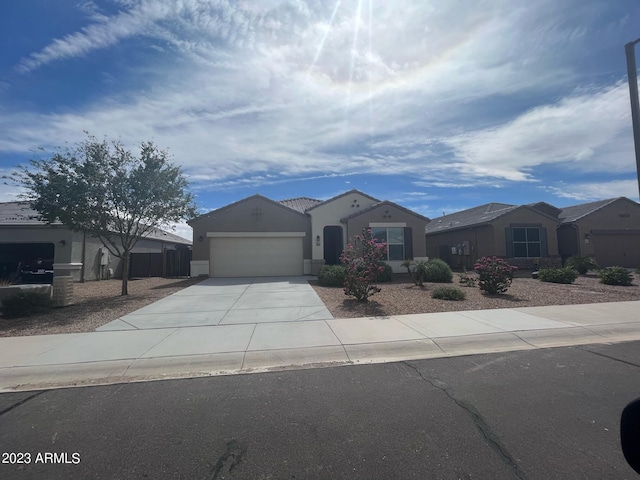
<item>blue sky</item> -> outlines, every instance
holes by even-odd
[[[258,193],[277,200],[301,196],[325,199],[355,187],[380,199],[392,200],[431,218],[493,201],[517,204],[542,201],[561,206],[618,196],[639,200],[623,44],[640,37],[640,4],[635,0],[461,0],[444,2],[433,0],[226,0],[75,0],[11,0],[0,3],[0,173],[5,175],[34,156],[34,152],[84,140],[84,132],[119,140],[132,148],[148,139],[169,150],[189,178],[199,206],[204,212]],[[5,185],[0,193],[0,201],[14,200],[19,190]],[[179,226],[178,233],[189,236],[188,230]]]

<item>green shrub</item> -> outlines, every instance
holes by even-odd
[[[378,272],[376,279],[376,282],[384,283],[385,282],[391,282],[392,280],[393,274],[392,267],[384,262],[383,262],[379,264],[383,269],[384,270]]]
[[[433,290],[431,297],[435,299],[441,299],[445,300],[458,301],[463,300],[467,297],[464,292],[458,288],[454,287],[438,287]]]
[[[595,270],[600,268],[592,257],[584,256],[573,256],[568,259],[565,263],[565,267],[571,268],[575,270],[582,275],[586,274],[590,270]],[[556,283],[562,283],[561,281]]]
[[[546,268],[539,271],[538,279],[544,282],[556,283],[563,284],[570,284],[574,282],[578,276],[578,272],[572,268],[566,267],[561,268]]]
[[[448,264],[442,260],[438,259],[433,259],[426,262],[424,274],[424,281],[435,283],[449,283],[452,281],[453,275],[452,271]]]
[[[320,270],[318,274],[318,281],[321,286],[336,287],[341,287],[344,285],[346,270],[345,266],[337,265],[324,265]]]
[[[13,318],[26,317],[31,315],[48,311],[52,306],[51,298],[48,294],[32,292],[20,292],[2,299],[2,313],[4,318]]]
[[[609,285],[615,285],[628,286],[632,285],[633,277],[631,273],[625,268],[617,266],[609,267],[600,270],[600,282]]]
[[[501,258],[495,256],[491,257],[483,257],[474,264],[474,269],[479,276],[478,282],[480,288],[483,293],[492,294],[497,294],[506,292],[512,282],[513,276],[518,267],[511,266]]]
[[[424,279],[427,269],[428,262],[423,260],[419,260],[415,262],[412,260],[404,260],[401,265],[407,268],[408,273],[415,285],[422,287]]]

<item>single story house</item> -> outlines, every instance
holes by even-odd
[[[587,256],[592,256],[601,267],[614,266],[631,267],[635,268],[640,267],[640,204],[624,197],[619,197],[562,208],[559,214],[560,224],[557,231],[559,252],[563,259],[576,255]]]
[[[190,274],[216,277],[316,275],[324,264],[339,264],[339,257],[350,239],[361,233],[363,228],[371,228],[374,235],[389,245],[386,261],[397,273],[402,271],[401,263],[406,259],[424,256],[425,248],[424,229],[430,219],[389,201],[382,201],[357,190],[352,190],[325,201],[302,197],[277,202],[260,195],[252,196],[197,217],[187,222],[193,229],[193,253]]]
[[[559,223],[553,206],[546,204],[523,205],[519,206],[501,203],[490,203],[433,219],[426,227],[426,254],[431,258],[441,258],[454,268],[465,268],[471,270],[478,259],[487,256],[496,256],[508,259],[509,263],[524,268],[534,268],[536,262],[551,265],[560,265],[560,259],[556,237],[556,229]]]
[[[616,265],[633,268],[640,266],[640,205],[628,198],[621,197],[561,208],[542,202],[519,206],[501,203],[486,204],[432,220],[425,228],[427,256],[440,258],[446,261],[453,267],[471,269],[476,260],[484,256],[499,256],[522,268],[533,268],[537,265],[561,265],[568,258],[576,255],[593,256],[601,267]]]
[[[54,271],[58,274],[71,274],[75,281],[97,280],[106,278],[110,275],[121,277],[121,260],[109,253],[100,240],[80,232],[75,232],[60,223],[49,224],[39,219],[38,212],[32,209],[27,202],[0,202],[0,277],[6,277],[20,269],[36,272],[32,275],[42,275],[44,280],[50,280]],[[158,254],[190,248],[191,241],[160,229],[156,229],[138,241],[133,251],[132,264],[135,255]]]

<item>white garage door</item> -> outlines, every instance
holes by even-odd
[[[210,267],[210,276],[215,277],[277,276],[303,275],[303,237],[233,237],[211,238]]]

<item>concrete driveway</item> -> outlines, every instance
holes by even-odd
[[[167,328],[283,322],[292,322],[333,319],[332,315],[307,281],[309,277],[259,277],[257,278],[210,278],[171,295],[111,322],[97,329],[103,331]]]

